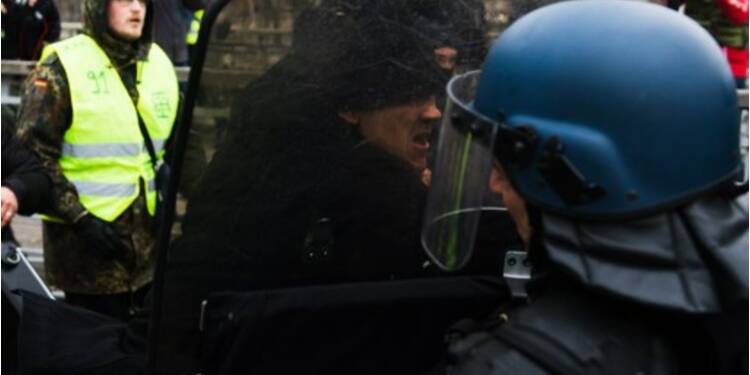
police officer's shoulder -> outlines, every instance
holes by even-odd
[[[597,295],[560,290],[559,293],[545,293],[533,303],[505,311],[501,324],[467,333],[450,341],[449,354],[456,364],[452,373],[459,374],[479,373],[484,374],[508,373],[539,374],[553,373],[566,374],[598,374],[677,373],[678,364],[674,353],[667,349],[666,342],[652,331],[653,326],[635,319],[627,320],[624,316],[636,316],[637,312],[620,303],[616,303]]]

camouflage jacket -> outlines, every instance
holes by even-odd
[[[152,226],[152,220],[146,208],[144,194],[141,195],[114,223],[130,252],[125,262],[106,259],[93,251],[77,236],[70,225],[45,222],[44,231],[45,265],[47,281],[52,285],[69,292],[100,294],[120,293],[139,288],[150,282],[154,263]],[[63,136],[71,125],[72,109],[68,85],[64,69],[54,53],[43,61],[32,73],[25,83],[23,99],[19,114],[18,133],[32,151],[36,154],[53,183],[52,213],[71,224],[86,211],[79,201],[75,187],[66,179],[58,161],[62,151]],[[131,69],[125,68],[120,70],[121,78],[134,101],[138,99],[135,87],[135,65],[131,63]]]
[[[114,221],[114,226],[121,235],[121,240],[128,246],[129,252],[123,261],[106,259],[77,236],[70,224],[86,212],[79,200],[75,187],[67,180],[59,163],[64,135],[72,123],[72,105],[65,69],[57,56],[53,53],[43,60],[30,75],[24,85],[24,93],[18,117],[18,135],[37,156],[53,183],[52,214],[62,219],[66,224],[44,222],[45,271],[48,283],[65,291],[89,294],[108,294],[125,292],[139,288],[150,282],[155,258],[153,252],[152,218],[148,213],[143,192],[125,212]],[[99,36],[96,40],[109,56],[115,66],[134,103],[139,99],[135,80],[136,60],[147,54],[149,44],[128,44],[118,48],[118,41],[110,36]],[[106,3],[100,0],[90,0],[90,2]]]

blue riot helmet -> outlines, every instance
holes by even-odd
[[[737,98],[731,73],[714,39],[694,21],[665,7],[640,2],[583,0],[564,2],[537,9],[512,24],[493,45],[481,70],[456,77],[448,84],[449,102],[444,114],[422,236],[423,245],[434,260],[444,269],[456,269],[469,259],[494,157],[501,163],[517,191],[531,206],[566,217],[591,220],[635,217],[678,205],[732,181],[740,169]]]

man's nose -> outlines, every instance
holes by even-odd
[[[437,107],[435,98],[433,97],[426,103],[422,110],[421,115],[422,120],[429,121],[435,121],[440,119],[442,115],[441,111]]]

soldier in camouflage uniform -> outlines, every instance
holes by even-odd
[[[72,128],[74,108],[71,102],[71,85],[63,63],[55,51],[45,57],[27,79],[19,116],[18,134],[39,158],[53,182],[52,214],[60,220],[56,222],[44,220],[43,232],[46,279],[48,283],[65,291],[68,302],[126,320],[139,309],[150,284],[155,262],[153,224],[153,218],[148,209],[146,182],[139,178],[137,198],[112,221],[102,220],[93,215],[81,201],[76,187],[65,174],[59,158],[64,154],[64,135]],[[138,104],[139,94],[136,79],[136,67],[149,56],[149,50],[157,47],[151,43],[151,19],[150,4],[145,4],[145,0],[103,0],[83,0],[84,26],[83,32],[94,40],[110,61],[133,102]],[[113,31],[112,20],[108,18],[113,6],[128,7],[141,6],[142,33],[129,41],[117,36],[117,31]],[[134,22],[132,16],[128,15],[125,22]]]

